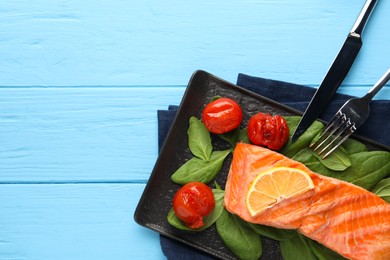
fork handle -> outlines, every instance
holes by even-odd
[[[390,67],[383,75],[375,84],[368,92],[364,97],[366,99],[370,101],[378,92],[390,79]]]

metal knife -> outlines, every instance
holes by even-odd
[[[377,0],[367,0],[360,13],[348,36],[321,84],[315,93],[299,123],[292,137],[292,141],[294,141],[307,130],[317,117],[322,114],[332,97],[346,76],[352,65],[362,45],[361,35],[364,27],[370,15],[376,4]]]

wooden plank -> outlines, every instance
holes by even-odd
[[[184,87],[174,87],[150,87],[68,88],[0,88],[0,182],[30,181],[37,182],[63,181],[67,182],[82,181],[147,181],[157,156],[157,109],[167,109],[169,104],[179,104],[184,91]]]
[[[303,84],[317,84],[321,81],[363,6],[365,0],[313,1],[308,0],[250,1],[200,1],[196,0],[184,1],[123,1],[115,0],[106,2],[84,1],[53,1],[45,0],[23,1],[1,1],[0,6],[0,85],[20,86],[29,85],[61,85],[126,85],[130,84],[149,85],[167,85],[174,84],[185,85],[194,70],[205,69],[233,82],[239,72]],[[390,34],[388,32],[390,1],[379,1],[364,33],[364,45],[346,83],[353,85],[374,83],[380,73],[388,67]]]
[[[0,203],[1,207],[0,222],[0,259],[123,259],[164,259],[159,243],[158,234],[135,223],[133,219],[134,211],[145,185],[141,184],[92,184],[26,185],[22,184],[14,185],[8,185],[2,184],[0,188]]]
[[[165,109],[171,104],[178,105],[185,89],[184,87],[167,86],[151,87],[93,87],[44,88],[0,88],[0,183],[59,182],[147,182],[157,157],[157,109]],[[344,89],[344,93],[360,95],[368,90],[368,86],[355,88],[349,87]],[[390,98],[390,88],[386,87],[378,96]]]

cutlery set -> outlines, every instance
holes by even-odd
[[[358,54],[362,46],[362,32],[378,0],[367,0],[350,32],[322,82],[315,93],[292,136],[292,141],[296,140],[302,135],[324,110],[348,73]],[[327,125],[317,141],[309,146],[325,158],[330,154],[350,136],[356,129],[362,125],[369,115],[369,103],[377,92],[389,81],[390,68],[363,98],[355,98],[347,101],[339,110]]]
[[[319,138],[316,142],[311,144],[310,147],[313,147],[313,150],[318,152],[318,155],[324,154],[322,158],[325,158],[333,152],[338,147],[365,122],[369,115],[370,110],[369,108],[369,104],[378,91],[390,80],[390,68],[369,91],[366,95],[360,98],[353,98],[348,100],[336,113],[324,129]]]

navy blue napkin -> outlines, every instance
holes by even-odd
[[[238,76],[237,85],[261,95],[301,111],[305,110],[316,90],[315,88],[295,84],[274,80],[239,74]],[[370,116],[362,127],[358,129],[357,134],[371,139],[390,147],[390,135],[388,134],[390,129],[390,100],[373,100],[370,105]],[[168,259],[214,259],[205,254],[176,241],[161,235],[160,240],[161,247],[164,254]],[[161,148],[170,126],[172,123],[178,107],[169,105],[168,110],[158,110],[158,135],[159,149]],[[327,109],[320,118],[326,121],[330,119],[346,100],[352,98],[352,96],[336,93],[334,96]]]

